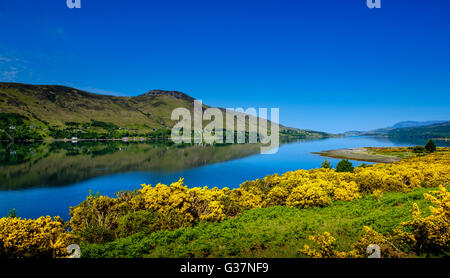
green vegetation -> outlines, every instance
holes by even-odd
[[[413,146],[415,147],[411,147],[414,153],[419,154],[421,154],[425,152],[426,151],[424,147],[420,146]]]
[[[92,139],[121,139],[130,137],[132,138],[143,137],[147,139],[168,139],[170,136],[171,130],[167,128],[164,128],[149,132],[141,133],[138,131],[121,128],[113,123],[100,121],[91,119],[91,122],[83,122],[79,123],[75,122],[65,122],[66,128],[61,129],[55,126],[49,128],[50,132],[49,135],[53,138],[63,138]]]
[[[450,138],[450,122],[441,123],[427,126],[414,127],[398,128],[391,130],[387,132],[387,136],[397,138]]]
[[[15,140],[19,139],[28,140],[38,140],[42,138],[37,129],[30,121],[27,117],[14,113],[0,113],[0,141],[5,140]]]
[[[406,147],[384,148],[376,148],[372,147],[366,148],[371,154],[386,156],[394,157],[402,159],[405,158],[410,158],[415,157],[422,156],[427,154],[425,148],[422,146],[415,146],[413,147]]]
[[[11,209],[8,213],[7,217],[10,218],[17,218],[17,214],[16,209]]]
[[[433,190],[428,188],[417,189],[409,193],[394,192],[384,193],[380,200],[370,195],[350,202],[336,201],[325,207],[298,209],[281,206],[250,210],[235,218],[226,220],[220,223],[211,223],[205,222],[193,227],[180,228],[172,231],[144,232],[108,243],[100,244],[82,244],[83,257],[235,257],[297,257],[301,255],[297,252],[306,244],[311,244],[307,237],[327,231],[338,237],[337,246],[339,250],[349,250],[352,242],[364,233],[362,227],[366,225],[383,234],[390,233],[402,222],[410,219],[413,203],[417,203],[422,208],[429,208],[430,202],[424,199],[423,194]],[[428,215],[429,211],[425,210],[423,215]]]
[[[354,168],[351,162],[350,163],[347,159],[343,159],[345,160],[342,160],[337,164],[336,169],[337,172],[353,172],[354,170]]]
[[[299,129],[282,127],[281,129],[280,127],[280,137],[283,139],[291,139],[289,138],[296,139],[306,139],[334,137],[336,136],[328,133],[308,130],[301,130]]]
[[[376,136],[396,138],[450,138],[450,121],[439,121],[419,122],[415,122],[411,121],[409,122],[404,122],[398,123],[392,127],[384,128],[363,132],[348,132],[345,134],[353,135],[372,136]]]
[[[321,168],[328,169],[332,169],[332,167],[331,163],[327,160],[326,160],[321,164]]]
[[[436,151],[436,146],[433,140],[431,138],[426,144],[424,148],[425,148],[427,152],[431,153]]]

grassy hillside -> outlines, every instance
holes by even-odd
[[[381,136],[397,138],[450,138],[450,122],[444,122],[438,121],[438,123],[427,125],[426,126],[426,122],[421,125],[419,123],[417,124],[421,126],[413,126],[408,127],[408,123],[416,123],[414,122],[410,122],[400,123],[394,126],[394,127],[378,129],[371,131],[361,132],[357,135],[370,136]],[[396,128],[395,126],[400,126]]]
[[[39,85],[31,85],[12,83],[0,83],[0,139],[6,140],[13,139],[64,138],[76,137],[85,139],[100,138],[117,138],[133,136],[156,137],[168,137],[171,127],[176,123],[170,119],[172,111],[176,108],[183,107],[193,111],[193,98],[183,93],[174,91],[153,90],[135,97],[121,97],[95,94],[63,86]],[[289,128],[280,126],[281,134],[285,136],[295,136],[303,138],[320,138],[329,135],[325,133]]]
[[[388,132],[388,136],[392,137],[413,138],[450,138],[450,122],[443,123],[426,126],[416,127],[411,127],[395,129]]]
[[[120,97],[94,94],[63,86],[46,86],[5,83],[0,83],[0,110],[4,113],[16,113],[38,121],[45,122],[51,125],[64,126],[66,122],[89,122],[93,119],[105,122],[111,122],[117,125],[132,128],[142,128],[146,131],[156,128],[163,128],[172,126],[169,112],[178,107],[190,108],[192,103],[188,96],[173,97],[163,92],[157,95],[150,93],[134,97]]]

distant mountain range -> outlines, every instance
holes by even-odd
[[[428,125],[424,126],[412,127],[398,128],[388,131],[388,136],[396,138],[396,137],[401,138],[450,138],[450,121],[441,123]]]
[[[414,121],[405,121],[397,123],[390,127],[384,128],[380,128],[375,130],[367,131],[349,131],[344,133],[345,136],[380,136],[384,137],[405,138],[450,138],[450,121],[426,121],[422,122]]]
[[[110,138],[120,138],[124,136],[143,136],[155,134],[168,137],[171,129],[176,122],[170,119],[172,111],[176,108],[183,107],[193,111],[194,98],[181,92],[160,90],[152,90],[136,97],[124,97],[95,94],[69,87],[52,85],[34,85],[14,83],[0,83],[0,139],[6,140],[10,139],[63,138],[69,138],[74,137],[86,139],[97,138],[103,139]],[[297,136],[301,138],[319,138],[326,137],[331,134],[316,131],[291,128],[280,125],[280,133],[289,137]],[[210,106],[204,105],[204,109]]]
[[[396,129],[394,128],[402,128],[415,127],[426,126],[444,123],[449,121],[444,121],[440,120],[442,121],[425,121],[421,122],[417,121],[405,121],[397,123],[390,128]]]

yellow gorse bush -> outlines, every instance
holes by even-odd
[[[144,200],[145,208],[153,210],[162,215],[169,215],[178,218],[179,227],[187,225],[195,220],[216,221],[224,220],[226,217],[224,210],[225,206],[224,201],[228,192],[228,189],[221,190],[217,188],[208,189],[208,187],[200,188],[189,188],[183,184],[183,179],[180,179],[179,181],[168,186],[163,184],[159,184],[154,187],[150,185],[142,185],[143,187],[139,192]]]
[[[338,258],[342,258],[346,257],[344,252],[340,252],[336,250],[335,244],[336,240],[330,233],[325,232],[321,235],[309,236],[309,240],[313,241],[319,248],[315,249],[308,245],[304,245],[304,248],[299,251],[301,253],[307,256],[314,258],[332,258],[334,257]]]
[[[183,185],[183,181],[181,178],[179,181],[168,186],[163,184],[158,184],[154,187],[146,185],[142,185],[143,187],[139,192],[142,196],[145,203],[145,208],[153,210],[161,215],[165,215],[172,218],[171,224],[179,227],[187,225],[192,222],[194,218],[190,210],[192,203],[192,198],[190,195],[189,189]],[[163,228],[169,228],[168,226]]]
[[[72,243],[73,236],[66,231],[62,220],[58,217],[52,218],[48,216],[46,217],[41,217],[35,220],[31,219],[11,218],[0,218],[0,257],[16,258],[25,257],[67,257],[66,248]]]
[[[289,192],[287,188],[284,188],[280,186],[275,186],[273,189],[268,192],[267,197],[263,206],[277,206],[286,204],[286,201],[289,196]]]
[[[398,258],[407,257],[407,254],[399,250],[391,241],[392,239],[380,234],[368,226],[364,226],[364,233],[356,243],[352,244],[350,251],[337,251],[336,240],[330,233],[326,232],[322,234],[314,236],[310,236],[309,238],[316,246],[316,248],[312,247],[309,245],[305,244],[303,248],[299,250],[299,253],[312,258],[362,258],[370,256],[367,252],[367,246],[376,244],[380,249],[380,253],[381,257],[390,258]]]
[[[441,254],[450,251],[450,194],[445,187],[440,186],[438,191],[430,192],[433,194],[424,194],[425,198],[435,205],[430,207],[431,215],[424,218],[417,204],[414,204],[412,214],[412,220],[401,223],[398,228],[394,229],[394,234],[385,236],[379,233],[367,226],[363,227],[365,232],[356,243],[352,245],[352,249],[348,252],[337,251],[335,244],[336,240],[330,233],[326,232],[321,235],[311,236],[308,238],[317,245],[317,249],[307,245],[298,252],[312,258],[333,258],[356,257],[367,257],[366,248],[370,245],[375,244],[380,247],[380,252],[382,257],[391,258],[398,258],[412,256],[399,248],[410,250],[419,255],[424,254]]]
[[[413,207],[412,220],[402,223],[400,227],[396,230],[399,239],[414,245],[415,252],[419,254],[426,253],[438,253],[443,251],[450,252],[450,194],[445,187],[440,186],[439,191],[430,192],[436,195],[426,194],[424,195],[426,199],[432,202],[436,206],[430,206],[431,215],[424,217],[416,203]]]
[[[223,201],[225,197],[227,190],[221,190],[217,188],[214,188],[210,190],[206,187],[202,188],[194,188],[190,191],[191,199],[190,199],[192,206],[192,214],[196,217],[201,221],[221,221],[225,219],[226,215],[224,211],[224,205]]]
[[[290,207],[299,207],[304,208],[316,206],[321,206],[329,203],[331,200],[330,194],[327,191],[333,186],[330,182],[319,179],[315,180],[309,181],[304,184],[293,189],[286,201],[286,205]]]
[[[352,201],[350,200],[361,198],[361,194],[359,192],[359,188],[356,182],[352,181],[348,182],[344,181],[341,181],[338,186],[334,189],[334,198],[335,200],[348,201]]]
[[[261,208],[263,204],[263,198],[264,194],[257,188],[251,188],[247,190],[236,189],[235,192],[234,196],[237,202],[240,209],[245,210],[257,208]]]

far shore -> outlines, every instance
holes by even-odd
[[[312,152],[313,154],[317,154],[321,156],[326,157],[342,159],[347,159],[361,161],[381,163],[394,163],[402,159],[398,157],[376,154],[375,154],[366,148],[362,148],[346,149],[330,150],[319,152]]]
[[[433,140],[440,141],[450,141],[450,138],[433,138]]]
[[[120,141],[124,142],[135,141],[149,141],[158,140],[162,140],[166,141],[171,139],[169,138],[155,138],[133,137],[129,137],[127,138],[115,138],[93,139],[82,139],[78,138],[76,139],[72,138],[54,139],[29,140],[0,140],[0,142],[17,142],[21,143],[44,142],[70,142],[91,141]]]

